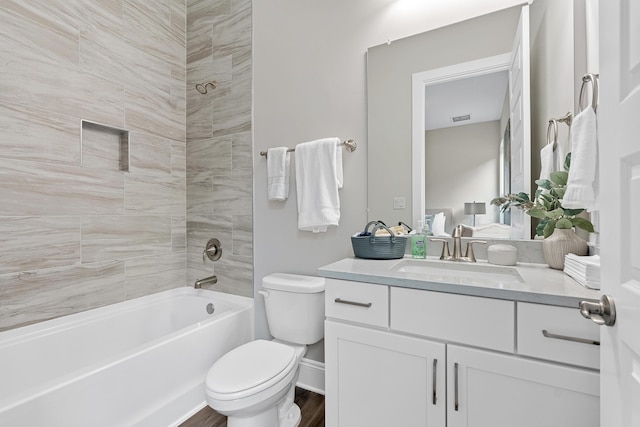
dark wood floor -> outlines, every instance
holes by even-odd
[[[300,388],[296,388],[295,402],[301,408],[302,418],[299,427],[325,427],[324,410],[325,412],[324,396]],[[226,417],[219,414],[207,406],[179,426],[182,427],[227,427],[227,422]]]

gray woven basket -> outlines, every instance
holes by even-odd
[[[385,225],[377,221],[371,221],[366,226],[364,230],[360,235],[351,237],[353,250],[356,257],[370,259],[396,259],[401,258],[405,255],[407,236],[397,236]],[[383,228],[389,232],[389,236],[375,236],[377,230]],[[368,228],[375,223],[372,231],[369,233]]]

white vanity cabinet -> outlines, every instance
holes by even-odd
[[[325,325],[326,375],[326,426],[445,426],[445,344],[417,338],[328,320]]]
[[[490,427],[536,427],[599,426],[599,380],[597,372],[456,345],[447,345],[447,377],[448,427],[470,427],[475,426]]]
[[[576,309],[356,282],[326,279],[325,361],[326,377],[326,421],[328,427],[390,426],[487,427],[570,426],[599,427],[599,374],[595,369],[598,363],[598,327],[580,318]]]
[[[446,394],[445,374],[446,370],[445,343],[389,332],[389,286],[337,281],[328,279],[325,290],[327,319],[325,323],[325,384],[326,426],[445,426]]]

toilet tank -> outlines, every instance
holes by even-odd
[[[293,343],[306,345],[316,343],[324,337],[324,295],[325,285],[324,278],[309,276],[279,273],[274,273],[264,277],[262,283],[265,302],[267,320],[271,335],[276,338]]]

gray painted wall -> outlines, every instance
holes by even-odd
[[[438,9],[428,4],[393,2],[386,0],[330,0],[319,2],[302,2],[295,0],[275,0],[253,3],[254,107],[254,265],[255,291],[259,290],[262,277],[275,271],[315,275],[318,267],[351,255],[350,236],[365,225],[367,218],[367,82],[365,53],[369,47],[408,36],[519,3],[515,1],[470,2],[464,8]],[[286,145],[292,148],[295,144],[327,136],[355,139],[360,147],[353,153],[344,153],[344,187],[341,191],[341,221],[339,227],[330,229],[327,233],[315,234],[297,231],[297,211],[294,181],[291,196],[286,202],[267,201],[266,192],[266,161],[257,153],[270,147]],[[256,334],[268,337],[262,297],[256,293]],[[310,349],[309,357],[322,361],[322,346]],[[412,4],[413,10],[402,10],[401,6]]]
[[[499,182],[500,120],[445,128],[425,132],[425,209],[452,208],[453,218],[447,219],[447,224],[454,228],[457,224],[473,225],[473,217],[464,214],[464,202],[486,202],[486,214],[476,216],[476,226],[499,221],[499,207],[489,205],[490,201],[499,195]],[[453,232],[449,228],[448,233]]]
[[[574,111],[574,47],[573,0],[536,0],[530,7],[531,33],[531,85],[532,101],[531,109],[532,181],[539,179],[540,163],[540,151],[546,143],[548,119],[562,117],[565,113]],[[569,135],[569,127],[561,123],[559,127],[559,142],[565,153],[570,150]],[[538,188],[532,183],[532,189]]]

